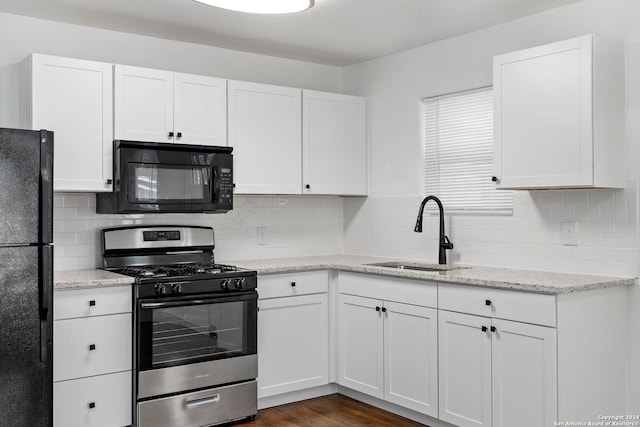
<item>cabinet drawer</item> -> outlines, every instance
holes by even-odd
[[[258,278],[258,291],[260,299],[282,297],[328,292],[328,272],[325,270],[321,271],[316,271],[297,273],[292,273],[268,275],[260,275]]]
[[[54,427],[104,427],[127,426],[132,423],[131,405],[132,393],[132,373],[124,372],[81,379],[54,383],[53,389],[54,419]]]
[[[440,284],[438,292],[438,307],[442,309],[484,316],[554,327],[556,326],[556,311],[555,296],[523,292],[454,285]]]
[[[339,272],[339,292],[342,293],[362,296],[381,300],[392,301],[416,305],[431,307],[437,307],[437,284],[433,282],[375,275],[344,272]]]
[[[132,321],[131,314],[118,314],[120,315],[102,316],[79,319],[59,320],[54,322],[54,381],[60,381],[122,371],[131,370],[132,362]]]
[[[54,293],[54,320],[84,317],[110,314],[129,313],[132,311],[132,288],[130,284],[126,286],[106,287],[84,289],[62,290],[56,290]]]

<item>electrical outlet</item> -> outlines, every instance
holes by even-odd
[[[562,225],[562,244],[565,245],[577,246],[578,242],[577,229],[577,223],[574,221],[570,221],[568,222],[562,222],[561,227]]]
[[[260,245],[267,245],[267,227],[257,227],[257,244]]]

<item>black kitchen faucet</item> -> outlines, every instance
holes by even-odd
[[[445,265],[447,263],[446,258],[446,249],[453,249],[454,245],[450,242],[449,238],[445,235],[443,206],[440,200],[435,196],[430,195],[430,196],[425,197],[420,206],[420,207],[414,232],[422,232],[422,225],[424,209],[427,202],[431,200],[435,201],[438,206],[439,210],[439,264]]]

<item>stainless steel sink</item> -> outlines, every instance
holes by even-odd
[[[452,266],[447,265],[431,264],[408,263],[406,262],[382,262],[378,263],[365,264],[371,266],[383,267],[401,270],[410,270],[430,272],[444,272],[459,269],[469,268],[468,267]]]

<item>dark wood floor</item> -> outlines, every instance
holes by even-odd
[[[418,427],[423,425],[338,394],[331,395],[280,406],[264,409],[259,411],[255,421],[243,423],[241,427],[330,427],[345,426],[408,427]]]

